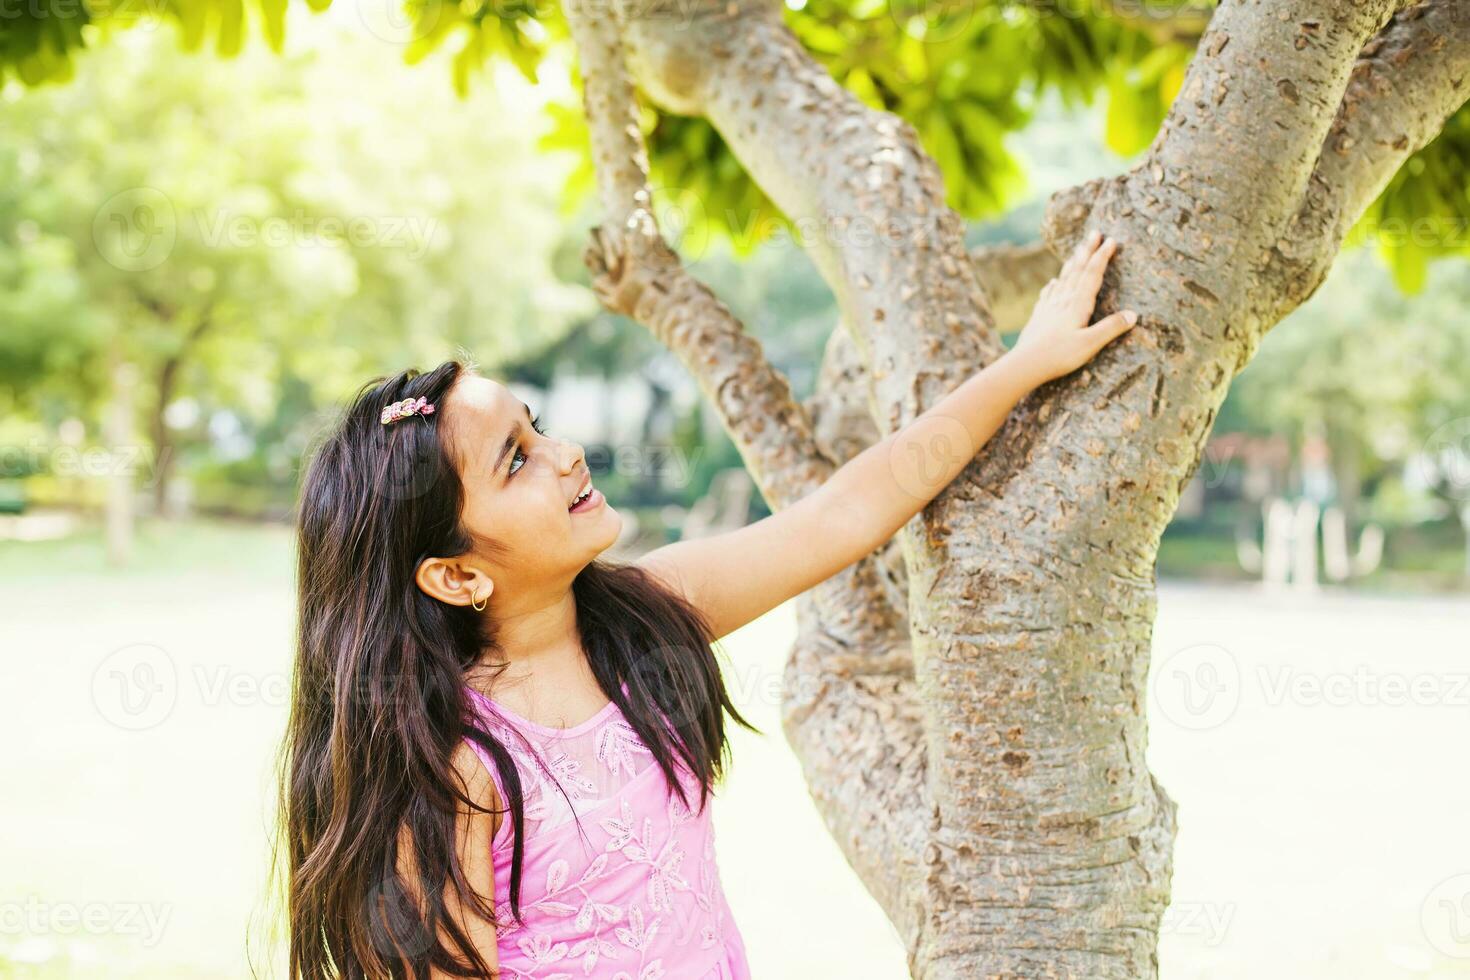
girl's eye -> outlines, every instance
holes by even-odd
[[[511,465],[508,471],[508,475],[513,475],[520,467],[515,465],[515,461],[517,457],[524,459],[525,455],[518,447],[514,453],[512,458]],[[539,415],[532,419],[531,425],[538,434],[545,435],[547,431],[541,427],[539,423]]]

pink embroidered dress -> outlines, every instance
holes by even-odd
[[[699,814],[699,783],[680,766],[675,766],[691,803],[689,808],[667,790],[667,781],[652,755],[612,701],[587,721],[564,730],[536,724],[473,688],[466,687],[478,719],[514,758],[524,794],[525,826],[521,897],[522,924],[513,920],[509,898],[513,824],[507,812],[491,843],[497,919],[507,924],[497,934],[500,975],[507,980],[750,980],[745,950],[722,889],[715,861],[714,835],[708,806]],[[503,800],[509,800],[490,755],[471,740],[470,744],[488,769]]]

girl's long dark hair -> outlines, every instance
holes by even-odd
[[[521,781],[506,749],[476,722],[463,675],[496,651],[494,626],[472,609],[439,602],[416,588],[415,570],[422,558],[463,555],[473,543],[460,521],[462,487],[441,430],[449,390],[467,368],[452,360],[427,373],[408,371],[366,385],[317,452],[305,477],[298,512],[298,641],[290,716],[280,762],[279,846],[287,856],[286,893],[290,980],[428,977],[430,966],[456,976],[492,976],[464,930],[446,914],[446,889],[451,880],[461,905],[496,925],[493,896],[480,896],[459,867],[454,830],[458,809],[491,812],[467,798],[450,760],[465,736],[488,750],[504,787],[514,849],[508,885],[513,915],[519,920],[524,818]],[[700,612],[636,567],[594,560],[573,581],[577,627],[593,674],[649,748],[674,792],[686,796],[674,768],[681,765],[700,782],[700,809],[729,761],[723,713],[749,728],[728,698],[714,657],[709,625]],[[437,406],[436,413],[382,425],[379,412],[389,403],[421,396]]]

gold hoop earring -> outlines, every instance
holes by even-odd
[[[488,602],[488,595],[484,601],[476,602],[477,592],[472,598],[471,606],[476,611],[484,611]]]

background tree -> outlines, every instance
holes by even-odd
[[[1434,465],[1423,456],[1440,443],[1470,451],[1462,421],[1470,416],[1470,324],[1462,311],[1470,300],[1470,278],[1457,262],[1430,268],[1423,292],[1405,296],[1371,255],[1362,251],[1341,258],[1319,297],[1295,314],[1290,328],[1269,334],[1250,370],[1231,388],[1234,417],[1221,416],[1220,425],[1261,434],[1283,431],[1294,438],[1320,424],[1331,446],[1337,494],[1348,515],[1387,524],[1441,520],[1470,522],[1470,511],[1455,469],[1444,482],[1449,499],[1439,500],[1413,492],[1434,480]],[[1470,568],[1470,553],[1465,553],[1452,571]]]
[[[124,360],[138,370],[138,431],[148,445],[137,480],[161,507],[179,458],[211,444],[210,421],[221,411],[236,421],[243,438],[274,450],[290,447],[289,478],[318,406],[341,397],[386,362],[422,362],[467,346],[488,360],[521,356],[555,340],[573,319],[595,308],[585,291],[557,280],[548,265],[559,242],[556,230],[535,219],[556,205],[556,178],[568,162],[534,157],[517,119],[540,119],[531,108],[511,113],[488,98],[459,101],[430,73],[384,74],[396,52],[320,21],[301,32],[322,41],[314,52],[279,56],[260,49],[225,62],[181,52],[171,30],[126,32],[87,57],[69,84],[43,87],[0,103],[0,124],[28,138],[0,149],[7,190],[0,203],[0,290],[7,328],[0,332],[0,383],[9,419],[33,419],[45,432],[76,418],[99,438],[102,408],[113,390],[112,364]],[[327,114],[318,107],[360,100],[360,112]],[[384,142],[383,131],[417,131],[422,140]],[[257,467],[273,463],[253,456],[212,466]],[[496,192],[507,184],[527,189],[513,196]]]

